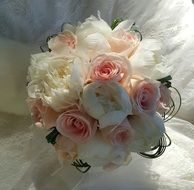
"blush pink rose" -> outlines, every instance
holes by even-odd
[[[160,98],[158,102],[157,111],[161,113],[163,113],[167,110],[169,109],[171,101],[171,91],[164,85],[160,85]]]
[[[77,143],[84,143],[88,141],[94,136],[97,129],[97,125],[96,120],[89,116],[89,115],[78,109],[72,109],[74,110],[70,110],[63,113],[58,117],[56,127],[60,134],[61,134],[66,137],[68,137],[72,140]]]
[[[47,128],[51,128],[55,126],[56,125],[56,121],[60,113],[55,112],[52,108],[48,107],[43,105],[42,101],[39,99],[28,99],[27,102],[30,109],[31,115],[35,125],[39,127],[41,127],[43,126]]]
[[[131,72],[131,68],[129,60],[127,59],[123,56],[115,54],[107,53],[108,54],[103,54],[98,56],[92,61],[91,74],[91,79],[94,81],[98,80],[99,81],[103,81],[112,80],[118,82],[119,82],[127,78],[128,75],[130,78]]]
[[[133,85],[132,90],[132,98],[135,110],[141,113],[146,113],[152,115],[156,112],[157,104],[158,101],[160,97],[159,84],[158,82],[154,82],[150,80],[147,79],[143,80],[137,81],[135,85]]]
[[[109,38],[109,43],[111,47],[111,51],[113,52],[120,53],[126,52],[128,56],[132,55],[133,51],[136,49],[140,42],[140,40],[137,34],[136,33],[131,31],[120,30],[113,34],[113,36]]]
[[[134,133],[132,128],[128,121],[128,119],[126,119],[118,126],[113,126],[102,129],[102,131],[104,138],[110,142],[111,144],[116,146],[119,145],[125,145],[129,144],[132,140],[134,136]]]
[[[59,34],[55,37],[51,38],[48,42],[48,44],[49,48],[53,51],[52,52],[60,54],[60,53],[64,53],[70,51],[68,50],[70,49],[74,49],[77,43],[77,37],[70,31],[64,31],[64,32]],[[67,49],[68,47],[69,49]]]

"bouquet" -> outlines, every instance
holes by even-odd
[[[28,93],[28,103],[34,123],[37,126],[48,130],[46,137],[47,141],[53,145],[60,159],[65,163],[71,164],[83,173],[88,171],[91,166],[112,170],[120,166],[128,164],[131,160],[131,151],[148,158],[155,158],[161,155],[164,151],[166,147],[170,145],[170,139],[166,133],[164,123],[173,117],[176,111],[174,102],[171,96],[171,92],[173,88],[180,95],[176,89],[171,86],[171,76],[164,73],[165,66],[163,58],[160,53],[160,45],[158,41],[153,39],[142,40],[142,36],[134,23],[129,20],[114,19],[111,28],[103,19],[92,16],[76,26],[65,24],[62,27],[61,33],[54,35],[48,37],[47,42],[48,49],[41,48],[43,52],[38,54],[32,55],[31,64],[29,69],[27,89]]]

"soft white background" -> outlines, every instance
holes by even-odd
[[[110,189],[133,190],[160,190],[165,189],[190,190],[194,189],[194,94],[194,6],[190,0],[97,0],[30,0],[1,0],[0,3],[0,189],[5,190],[64,190],[73,188],[77,190],[98,189],[106,190]],[[65,22],[76,23],[83,20],[92,14],[96,15],[98,9],[101,11],[101,17],[110,23],[112,19],[116,17],[129,18],[133,19],[140,28],[143,34],[144,38],[151,38],[159,39],[162,43],[162,52],[168,62],[169,66],[172,66],[173,85],[179,89],[183,99],[183,105],[177,117],[166,124],[168,133],[174,143],[167,150],[163,156],[155,160],[149,160],[142,158],[137,155],[133,155],[133,161],[129,166],[123,167],[112,173],[103,172],[99,169],[92,169],[90,173],[84,176],[80,176],[74,168],[68,167],[62,169],[56,172],[60,167],[53,150],[46,142],[41,131],[35,131],[29,127],[31,123],[25,102],[26,92],[25,86],[27,69],[31,54],[39,51],[39,46],[43,44],[47,36],[60,30],[61,24]]]

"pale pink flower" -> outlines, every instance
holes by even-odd
[[[103,81],[112,80],[118,82],[119,82],[127,78],[127,76],[130,77],[131,73],[131,68],[129,60],[123,56],[117,54],[111,53],[106,53],[108,54],[103,54],[98,56],[92,61],[91,72],[91,79],[95,81],[96,80]]]
[[[128,121],[128,119],[125,119],[119,126],[115,126],[107,127],[103,129],[102,130],[103,135],[105,139],[109,141],[112,145],[128,145],[132,140],[134,135],[133,130],[131,126]]]
[[[27,102],[30,109],[31,115],[35,125],[40,127],[43,126],[47,128],[51,128],[55,126],[56,124],[56,120],[60,113],[56,112],[51,108],[43,105],[42,101],[39,99],[28,99]]]
[[[97,124],[95,119],[94,119],[90,116],[77,108],[78,109],[73,109],[65,112],[63,113],[58,117],[56,127],[60,134],[61,134],[66,137],[68,137],[72,140],[77,143],[84,143],[88,141],[94,136],[97,129]]]
[[[160,97],[159,84],[158,82],[153,81],[147,79],[141,80],[140,80],[133,84],[132,89],[132,94],[131,92],[133,103],[135,110],[141,113],[145,113],[153,115],[156,111],[157,105],[157,103]]]
[[[158,102],[157,111],[161,113],[163,113],[167,110],[169,109],[171,101],[171,91],[164,85],[160,85],[160,95],[161,95],[159,100]]]
[[[129,56],[131,56],[135,49],[136,49],[140,42],[140,40],[138,36],[135,32],[130,31],[126,31],[122,29],[119,29],[121,30],[115,32],[109,39],[109,43],[111,47],[111,51],[113,52],[120,53],[125,53]]]
[[[55,37],[51,38],[48,42],[48,44],[49,48],[53,51],[51,52],[58,53],[64,53],[68,51],[68,49],[66,48],[74,49],[77,43],[77,37],[70,31],[65,31],[59,34]]]

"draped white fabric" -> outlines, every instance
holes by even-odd
[[[110,189],[135,190],[161,190],[166,189],[170,190],[181,189],[189,190],[194,189],[194,95],[194,6],[190,0],[117,0],[97,0],[93,1],[85,0],[57,0],[53,1],[47,0],[1,0],[0,5],[0,123],[0,189],[7,190],[51,190],[55,189],[60,190],[72,189],[77,190],[97,189],[106,190]],[[176,118],[166,123],[167,131],[172,140],[172,144],[167,150],[164,155],[157,159],[153,160],[144,159],[134,153],[132,162],[126,167],[122,167],[111,173],[105,172],[98,168],[92,168],[88,174],[82,175],[70,166],[61,167],[51,146],[46,143],[44,136],[40,130],[29,127],[31,122],[27,108],[25,104],[26,91],[25,86],[27,69],[31,54],[39,51],[39,45],[43,45],[47,36],[60,30],[61,24],[65,22],[77,23],[77,21],[82,21],[91,14],[96,15],[98,9],[101,13],[101,17],[110,23],[114,17],[132,18],[141,29],[144,39],[152,38],[160,40],[162,44],[162,53],[168,64],[168,68],[172,69],[173,84],[180,92],[182,96],[182,107]]]

